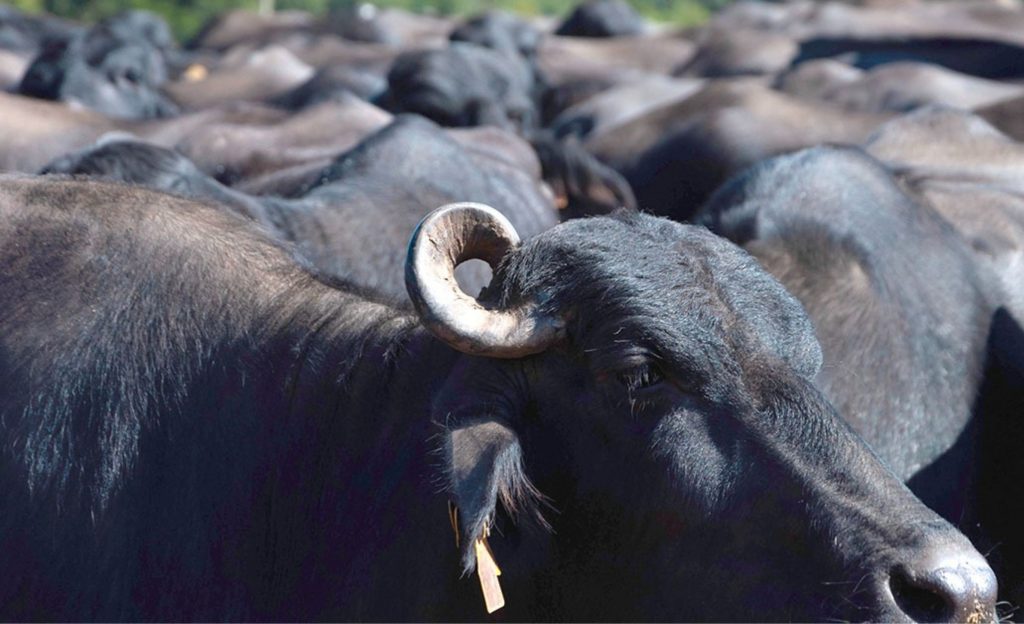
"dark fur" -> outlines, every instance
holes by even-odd
[[[533,98],[533,73],[525,61],[472,43],[455,42],[442,50],[412,51],[404,53],[396,59],[388,75],[388,90],[380,99],[380,104],[389,111],[418,113],[444,126],[459,127],[489,125],[524,132],[536,127],[537,115]]]
[[[714,82],[692,96],[653,110],[604,132],[592,133],[587,139],[587,147],[600,159],[621,172],[635,192],[641,209],[682,221],[688,220],[716,189],[732,175],[762,159],[823,143],[859,143],[888,117],[843,111],[823,104],[799,100],[759,85],[747,83]]]
[[[52,42],[45,47],[28,68],[19,85],[18,93],[44,99],[76,102],[112,117],[135,119],[165,117],[177,112],[177,107],[158,89],[168,76],[167,57],[170,52],[166,24],[151,14],[129,13],[98,24],[92,28],[69,39]]]
[[[866,147],[871,153],[889,163],[902,189],[917,201],[930,207],[957,230],[981,270],[993,273],[1000,287],[991,297],[998,308],[988,336],[985,377],[976,394],[973,412],[979,433],[975,465],[979,528],[1009,602],[1020,606],[1024,597],[1024,552],[1017,527],[1007,519],[1020,516],[1015,498],[1006,495],[1018,485],[1024,467],[1015,451],[1022,441],[1021,405],[1024,398],[1024,350],[1020,350],[1024,317],[1024,267],[1020,262],[1024,233],[1024,201],[1021,194],[1020,168],[1024,162],[1024,146],[1005,136],[977,117],[962,111],[929,107],[901,117],[878,129]]]
[[[224,186],[200,172],[186,158],[170,150],[139,142],[113,142],[62,158],[49,165],[44,172],[81,174],[147,186],[191,197],[214,200],[261,223],[281,239],[295,243],[303,255],[323,272],[400,301],[405,300],[404,257],[409,233],[426,213],[444,203],[461,200],[485,202],[503,212],[526,238],[557,224],[558,215],[548,199],[541,194],[539,181],[513,166],[470,150],[452,139],[433,123],[415,116],[403,116],[338,158],[321,173],[316,184],[299,198],[293,200],[249,196]],[[466,289],[476,293],[488,282],[486,272],[468,268],[462,276]]]
[[[194,164],[179,153],[147,143],[114,139],[53,161],[40,172],[79,175],[130,183],[199,199],[211,199],[258,221],[285,239],[298,243],[322,270],[380,290],[400,299],[405,295],[401,275],[405,233],[434,205],[464,197],[475,197],[499,208],[528,236],[556,223],[556,215],[542,197],[527,189],[536,182],[491,160],[474,161],[473,155],[424,121],[405,117],[392,129],[366,141],[363,147],[343,157],[322,173],[307,195],[330,197],[319,202],[253,197],[228,188],[198,170]],[[531,142],[539,158],[544,180],[554,189],[561,219],[606,214],[620,208],[637,209],[631,189],[619,174],[597,161],[575,142],[561,142],[538,132]],[[435,153],[437,167],[414,178],[399,179],[395,173],[407,150],[423,151],[428,148]],[[421,198],[410,187],[410,180],[428,180],[440,191],[425,191]],[[466,274],[464,285],[475,293],[486,283],[486,276]],[[382,222],[395,236],[375,235],[354,224],[365,220],[367,229]],[[479,183],[467,179],[466,172],[480,169]],[[382,256],[366,251],[378,248],[392,250]],[[408,220],[395,215],[409,207]],[[354,212],[358,205],[366,212],[361,217]],[[313,218],[320,226],[310,225]]]
[[[712,78],[733,78],[743,76],[770,76],[786,69],[797,54],[798,46],[793,37],[758,29],[723,29],[712,26],[705,30],[700,40],[700,45],[694,56],[673,72],[676,75],[698,76]]]
[[[471,43],[498,51],[510,56],[518,56],[532,63],[536,61],[537,49],[540,43],[541,33],[536,27],[519,17],[500,10],[491,10],[472,17],[452,31],[449,37],[450,41],[459,41]]]
[[[530,95],[538,107],[547,88],[547,80],[538,64],[538,49],[541,39],[541,33],[536,27],[520,17],[498,10],[490,10],[472,17],[452,31],[449,37],[451,41],[467,42],[499,52],[515,63],[524,65],[530,76]],[[539,124],[544,122],[535,118],[533,124]]]
[[[25,53],[35,53],[51,43],[69,39],[80,27],[55,17],[44,15],[32,15],[5,4],[0,7],[0,49],[9,50]]]
[[[984,384],[979,392],[976,410],[980,415],[979,458],[977,473],[980,486],[977,498],[978,507],[977,516],[989,549],[987,556],[999,577],[1002,596],[1015,606],[1024,605],[1024,537],[1016,520],[1024,515],[1024,499],[1015,495],[1024,479],[1024,458],[1020,453],[1024,440],[1024,326],[1003,308],[995,314],[989,338],[989,356]]]
[[[178,45],[167,22],[160,16],[150,11],[142,10],[127,10],[99,22],[95,27],[111,37],[120,41],[136,41],[149,44],[164,55],[166,60],[177,51]]]
[[[902,617],[886,588],[889,572],[940,546],[971,554],[963,538],[913,499],[836,416],[810,383],[821,358],[808,321],[796,301],[735,247],[701,230],[642,215],[571,221],[533,239],[505,257],[485,298],[491,303],[536,300],[568,321],[568,337],[542,354],[515,361],[458,355],[423,331],[415,318],[322,283],[238,217],[172,197],[122,186],[60,180],[9,178],[0,183],[0,463],[0,550],[0,614],[4,619],[309,620],[484,619],[477,580],[461,577],[467,558],[456,549],[445,509],[450,497],[458,507],[463,554],[492,516],[498,522],[491,537],[512,620],[891,619]],[[552,532],[509,523],[508,511],[527,511],[536,492],[546,496]],[[640,392],[631,371],[647,361],[672,380]]]
[[[997,280],[978,266],[968,245],[938,214],[907,196],[884,166],[857,149],[818,148],[764,162],[731,181],[711,199],[699,221],[753,253],[808,309],[826,358],[817,383],[841,413],[895,471],[929,506],[967,528],[976,486],[973,473],[977,453],[972,411],[982,378],[990,322],[999,300]]]
[[[965,74],[994,79],[1020,78],[1024,73],[1018,60],[1024,52],[1023,46],[1000,41],[966,37],[927,36],[923,37],[834,38],[824,37],[812,38],[801,42],[799,53],[793,64],[815,59],[846,55],[852,65],[865,69],[888,63],[903,61],[919,61],[942,66]]]
[[[569,108],[611,88],[617,84],[617,80],[610,78],[583,78],[551,86],[544,91],[541,98],[539,107],[543,126],[549,128],[559,115]],[[582,136],[588,133],[591,127],[578,129],[574,131],[563,131],[558,134],[565,134],[574,133]]]
[[[374,4],[361,2],[353,2],[349,6],[330,11],[326,21],[327,30],[348,40],[366,43],[373,43],[397,46],[401,44],[398,35],[390,30],[380,19],[380,11]]]
[[[368,101],[381,95],[386,88],[386,80],[374,72],[343,66],[330,66],[319,70],[307,81],[294,89],[272,99],[270,103],[293,111],[312,106],[347,93],[351,93]]]
[[[776,78],[774,85],[779,90],[805,98],[822,100],[850,110],[877,112],[889,111],[907,112],[930,105],[943,105],[963,109],[982,107],[1024,95],[1021,86],[970,76],[934,65],[920,62],[899,62],[880,65],[868,71],[863,71],[833,59],[823,59],[802,64]]]
[[[546,131],[532,135],[531,142],[541,163],[543,179],[553,188],[563,219],[607,214],[619,208],[637,210],[636,201],[628,182],[618,173],[592,156],[574,139],[559,140]]]
[[[190,160],[176,151],[141,141],[119,138],[115,135],[101,140],[97,145],[56,159],[40,170],[40,174],[68,174],[122,182],[168,192],[188,198],[212,200],[246,216],[268,227],[273,228],[259,199],[250,197],[226,187],[199,170]]]
[[[625,0],[586,0],[577,6],[555,31],[557,35],[581,37],[608,37],[638,35],[644,32],[645,24],[637,12]]]

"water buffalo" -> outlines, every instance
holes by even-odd
[[[821,147],[765,161],[726,183],[709,201],[697,219],[710,229],[744,246],[802,301],[815,325],[826,359],[817,382],[842,414],[902,479],[911,480],[953,447],[969,422],[983,367],[990,320],[998,303],[999,288],[990,273],[978,270],[969,245],[935,211],[909,198],[885,166],[856,148]],[[962,493],[940,484],[926,501],[955,518],[963,506]],[[970,457],[964,455],[953,474],[967,476]]]
[[[441,47],[457,24],[454,19],[441,16],[417,14],[397,8],[380,9],[378,19],[381,25],[391,33],[408,49],[434,47]]]
[[[187,46],[191,48],[223,52],[237,45],[245,43],[253,45],[267,45],[275,42],[277,38],[288,34],[311,30],[315,23],[312,15],[302,11],[276,11],[271,16],[243,10],[233,10],[221,14],[210,20]]]
[[[73,102],[113,117],[132,119],[142,119],[168,116],[176,112],[178,108],[158,89],[168,76],[165,42],[157,28],[140,28],[137,32],[130,28],[140,22],[152,27],[151,20],[126,16],[102,22],[82,33],[49,43],[32,62],[18,86],[18,93],[38,98]]]
[[[18,95],[0,93],[0,134],[4,139],[0,144],[0,171],[36,171],[52,160],[68,152],[86,147],[104,135],[114,132],[128,133],[164,146],[178,146],[195,158],[217,151],[223,161],[208,164],[213,172],[225,168],[238,175],[258,169],[257,164],[264,157],[251,142],[255,134],[274,139],[278,154],[271,154],[290,163],[300,155],[292,154],[288,148],[308,135],[300,132],[303,123],[324,110],[311,109],[308,115],[297,115],[288,123],[282,123],[287,114],[279,109],[244,103],[237,103],[170,118],[140,121],[109,118],[96,112],[58,102],[49,102]],[[370,121],[375,117],[387,121],[391,116],[365,103],[359,108],[351,107],[344,111],[353,117],[348,124],[324,125],[340,135],[333,137],[315,137],[321,142],[339,141],[356,134],[346,145],[351,145],[361,136],[351,122]],[[249,129],[260,126],[264,132],[228,132],[227,129]],[[240,139],[229,146],[218,139]],[[339,129],[347,126],[348,134],[343,136]],[[356,113],[360,110],[368,114],[363,117]]]
[[[565,20],[556,28],[555,34],[563,36],[584,37],[609,37],[641,35],[646,29],[646,24],[636,11],[625,0],[585,0],[575,8]]]
[[[801,44],[799,53],[794,62],[799,63],[815,59],[839,56],[846,56],[854,66],[865,69],[900,61],[923,62],[941,66],[960,73],[991,79],[1008,79],[1019,78],[1023,75],[1017,61],[1024,52],[1024,45],[984,39],[935,36],[908,40],[904,37],[869,39],[824,38],[808,40]]]
[[[569,221],[520,245],[513,227],[487,206],[460,204],[436,211],[420,224],[411,241],[405,277],[416,312],[391,308],[324,281],[236,215],[150,191],[84,181],[8,178],[0,182],[0,400],[2,504],[0,518],[0,612],[5,619],[314,620],[480,620],[486,616],[475,569],[490,604],[512,620],[862,620],[981,621],[995,618],[993,573],[964,537],[917,501],[840,419],[811,382],[821,361],[812,328],[796,300],[736,247],[704,230],[640,214]],[[469,257],[495,265],[495,279],[477,301],[453,287],[453,267]]]
[[[93,142],[104,134],[118,129],[117,123],[94,111],[72,108],[62,103],[42,101],[32,98],[0,92],[0,133],[4,138],[0,146],[0,171],[35,171],[52,159],[66,152],[79,149]]]
[[[454,138],[430,121],[414,116],[401,116],[321,169],[311,187],[295,199],[248,196],[215,182],[179,153],[136,142],[111,141],[52,162],[45,172],[86,175],[142,185],[190,197],[213,200],[260,223],[281,240],[294,243],[304,257],[325,274],[397,301],[405,301],[403,266],[407,234],[432,207],[461,197],[486,202],[497,207],[527,237],[556,225],[559,218],[549,192],[539,178],[541,169],[529,147],[511,135]],[[475,293],[487,283],[488,273],[478,266],[460,273],[466,289]],[[520,144],[529,163],[524,167],[516,148],[502,143],[510,141]]]
[[[1017,450],[1024,441],[1024,426],[1019,417],[1024,411],[1024,284],[1024,194],[1020,173],[1024,165],[1024,146],[1006,137],[977,116],[961,111],[927,108],[884,124],[865,146],[868,151],[888,164],[906,192],[942,215],[970,245],[970,249],[978,263],[996,274],[1002,287],[988,343],[990,359],[975,411],[980,419],[976,476],[975,515],[1006,594],[1006,598],[1018,605],[1024,601],[1024,543],[1017,524],[1010,518],[1019,518],[1024,509],[1012,493],[1020,486],[1024,465]]]
[[[659,75],[653,75],[614,86],[562,110],[549,124],[557,136],[571,135],[583,138],[603,133],[656,109],[683,100],[705,86],[704,80],[671,78]]]
[[[586,147],[600,159],[622,173],[633,189],[640,207],[682,221],[687,220],[715,189],[732,175],[765,158],[827,142],[858,144],[891,115],[850,112],[824,104],[801,100],[769,89],[755,82],[745,81],[715,81],[690,97],[668,103],[601,132],[590,133],[585,142]]]
[[[82,30],[80,26],[52,16],[28,14],[6,4],[0,7],[0,49],[33,55],[52,43],[69,39]]]
[[[620,208],[634,210],[638,208],[634,194],[627,181],[617,172],[599,161],[583,148],[579,142],[573,139],[562,141],[547,132],[535,134],[530,141],[540,161],[542,177],[554,192],[556,205],[561,211],[563,220],[573,218],[606,214]]]
[[[445,126],[458,127],[488,125],[519,131],[530,131],[537,124],[537,114],[533,96],[533,73],[525,60],[471,43],[454,42],[442,50],[410,51],[397,58],[388,75],[388,90],[377,102],[390,111],[417,113]]]
[[[1024,167],[1024,146],[1001,133],[979,117],[963,111],[929,107],[895,119],[881,126],[864,145],[867,151],[888,165],[906,191],[941,214],[967,240],[976,259],[997,275],[1002,285],[1000,304],[1020,322],[1024,323],[1024,181],[1020,178]]]
[[[492,10],[473,16],[454,30],[449,37],[451,41],[462,41],[489,48],[525,65],[531,80],[531,96],[539,104],[547,88],[547,80],[538,66],[537,51],[542,37],[539,29],[533,24],[523,19],[503,11]]]
[[[756,29],[722,29],[712,26],[702,33],[699,46],[694,56],[675,71],[677,75],[704,77],[725,77],[773,74],[787,68],[798,52],[798,44],[791,37],[771,31]]]
[[[803,97],[827,101],[851,110],[870,112],[896,111],[901,112],[928,105],[943,105],[967,109],[986,106],[1024,95],[1020,86],[964,75],[948,69],[919,62],[898,62],[881,65],[865,72],[833,60],[821,60],[802,64],[778,78],[777,85],[782,91]]]
[[[228,119],[221,123],[211,122],[173,141],[161,140],[155,142],[175,147],[191,159],[205,172],[228,184],[233,184],[295,166],[313,162],[323,164],[352,147],[365,137],[388,124],[392,118],[390,114],[353,95],[340,95],[289,115],[283,115],[267,120],[242,120]]]
[[[374,72],[346,66],[331,66],[319,70],[305,82],[296,87],[269,100],[271,104],[295,111],[313,105],[350,93],[368,101],[372,100],[382,95],[387,86],[386,78]]]
[[[538,66],[550,83],[559,84],[578,79],[617,79],[634,78],[648,73],[668,74],[694,54],[696,45],[688,40],[668,34],[593,39],[554,36],[544,37],[538,49]]]
[[[233,63],[225,63],[223,67],[219,67],[200,80],[183,79],[166,85],[166,90],[176,103],[189,111],[218,105],[237,100],[262,100],[281,95],[297,87],[313,77],[315,70],[297,58],[285,48],[278,46],[268,46],[267,48],[247,53]]]
[[[16,53],[0,49],[0,91],[6,91],[12,88],[16,88],[29,64],[30,60]]]
[[[327,30],[347,40],[368,43],[376,43],[396,46],[401,44],[397,34],[391,31],[382,23],[381,12],[374,4],[367,2],[358,2],[346,7],[341,7],[331,10],[325,20],[325,26]]]
[[[921,62],[940,66],[965,74],[987,78],[1011,78],[1020,76],[1019,59],[1024,49],[1024,38],[1020,35],[1024,17],[1019,10],[991,2],[893,2],[851,3],[833,2],[791,2],[774,5],[750,2],[737,2],[714,17],[709,28],[726,33],[760,31],[765,37],[787,37],[799,43],[799,52],[792,61],[795,65],[818,59],[839,58],[859,68],[868,69],[900,61]],[[740,35],[739,47],[746,45]]]
[[[792,63],[799,65],[812,60],[838,58],[861,69],[869,69],[897,62],[924,63],[983,78],[998,79],[1020,77],[1019,59],[1024,50],[1024,40],[1019,33],[1024,22],[1019,11],[982,2],[953,2],[931,3],[912,2],[879,2],[869,6],[853,6],[849,3],[833,2],[816,3],[796,2],[777,7],[752,9],[747,2],[734,11],[728,10],[714,20],[717,27],[731,33],[739,27],[753,28],[775,36],[788,36],[799,43],[799,51]]]
[[[971,161],[979,173],[1005,165],[1014,148],[990,129],[962,127],[968,115],[950,112],[914,115],[883,130],[869,145],[888,165],[855,148],[818,148],[766,161],[731,180],[714,195],[697,220],[746,248],[803,303],[814,324],[825,357],[817,382],[836,409],[920,498],[995,552],[1002,578],[1018,600],[1024,587],[1024,563],[1018,531],[999,517],[1007,512],[1006,494],[1024,468],[1005,455],[1007,440],[1021,440],[1019,372],[1006,379],[1007,370],[1020,365],[1020,356],[1001,357],[1020,333],[1021,322],[1008,312],[1019,308],[1024,286],[1019,277],[1024,209],[1012,191],[999,200],[999,184],[972,176]],[[955,139],[944,147],[943,135]],[[943,178],[943,160],[950,166]]]
[[[541,32],[537,27],[523,19],[504,11],[492,10],[474,16],[458,26],[449,36],[450,40],[468,42],[495,50],[508,55],[518,56],[530,62],[535,61],[541,38]]]

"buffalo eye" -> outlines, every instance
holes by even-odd
[[[654,388],[659,385],[664,381],[664,376],[654,363],[646,362],[616,373],[616,378],[630,393]]]

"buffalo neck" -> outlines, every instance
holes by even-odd
[[[281,422],[270,425],[268,462],[272,467],[257,503],[272,510],[266,530],[272,541],[286,546],[270,556],[286,577],[292,569],[316,570],[315,577],[299,581],[305,599],[289,605],[266,604],[266,612],[291,617],[341,619],[387,613],[394,618],[430,612],[447,618],[450,605],[434,603],[441,587],[460,582],[457,554],[447,520],[447,500],[438,481],[438,426],[430,420],[433,397],[460,355],[427,333],[413,315],[338,291],[308,295],[271,350],[288,353]],[[266,600],[295,591],[292,585],[270,584],[259,590]],[[387,600],[369,601],[369,596],[388,596],[378,588],[391,587],[395,593]],[[290,612],[297,604],[309,611]]]

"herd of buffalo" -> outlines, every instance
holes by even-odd
[[[1012,0],[733,3],[697,29],[645,22],[624,0],[587,0],[561,19],[526,18],[494,10],[460,20],[358,4],[319,17],[297,11],[223,13],[182,46],[157,14],[132,10],[89,25],[0,6],[0,620],[308,621],[313,620],[855,621],[990,622],[1013,617],[1024,596],[1024,6]]]

